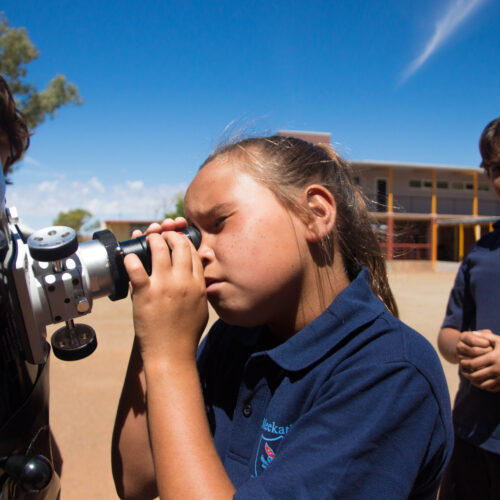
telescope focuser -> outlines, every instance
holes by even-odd
[[[88,325],[74,323],[74,319],[89,313],[95,298],[107,296],[113,301],[125,298],[128,293],[129,278],[123,263],[124,256],[133,252],[139,257],[147,272],[151,274],[151,253],[145,236],[119,242],[110,230],[95,232],[92,240],[79,244],[74,230],[64,226],[52,226],[37,231],[29,236],[26,246],[21,235],[13,225],[11,232],[17,244],[16,264],[13,275],[28,336],[27,358],[33,363],[41,363],[46,355],[41,340],[46,336],[45,327],[62,321],[66,324],[52,335],[51,343],[55,355],[64,360],[82,359],[92,353],[98,345],[95,331]],[[198,249],[202,236],[196,227],[190,226],[180,232],[186,235]]]

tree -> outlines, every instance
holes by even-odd
[[[60,74],[55,76],[49,83],[46,89],[40,91],[32,84],[24,81],[27,74],[27,64],[38,58],[39,52],[30,40],[25,28],[13,28],[8,26],[8,21],[3,12],[0,12],[0,73],[6,80],[15,98],[18,107],[26,117],[29,129],[34,130],[37,126],[45,121],[47,115],[54,117],[58,108],[64,105],[72,103],[78,105],[83,103],[76,86],[66,80],[65,76]]]
[[[91,222],[92,214],[87,210],[77,208],[79,209],[73,209],[66,212],[59,212],[57,218],[53,221],[53,225],[60,226],[67,226],[72,228],[76,231],[79,240],[81,240],[84,232],[89,232],[99,227],[100,223],[97,221]]]
[[[184,210],[184,198],[182,194],[178,194],[176,198],[177,198],[174,211],[166,213],[163,218],[171,218],[175,219],[177,217],[185,217]]]

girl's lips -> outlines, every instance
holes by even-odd
[[[221,281],[213,278],[205,278],[205,281],[207,292],[211,291],[215,288],[217,284],[221,283]]]

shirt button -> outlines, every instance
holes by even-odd
[[[242,411],[244,416],[248,418],[249,417],[251,416],[252,412],[252,407],[249,403],[244,406]]]

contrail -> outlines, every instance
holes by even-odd
[[[401,84],[410,78],[425,62],[444,42],[448,38],[449,38],[456,29],[472,12],[476,7],[485,0],[453,0],[443,18],[437,21],[434,32],[421,54],[413,61],[403,73],[401,80]]]

